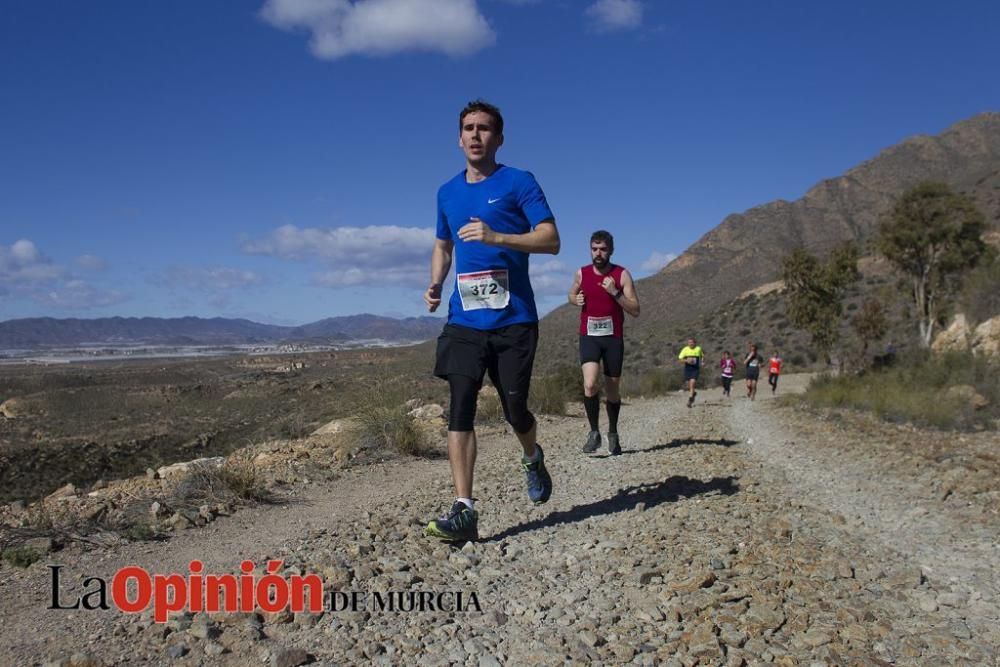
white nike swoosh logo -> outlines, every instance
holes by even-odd
[[[496,198],[494,199],[488,199],[488,204],[492,204],[498,201],[500,201],[501,198]]]

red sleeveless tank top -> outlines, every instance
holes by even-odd
[[[580,335],[623,337],[624,312],[621,306],[601,285],[605,277],[612,277],[618,290],[622,290],[622,280],[623,266],[612,265],[610,271],[604,275],[596,273],[592,265],[581,267],[581,290],[586,300],[581,310]]]

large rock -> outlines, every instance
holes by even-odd
[[[938,334],[934,339],[931,345],[932,350],[939,353],[949,351],[967,351],[970,347],[971,332],[964,314],[958,313],[949,326]]]
[[[185,462],[181,462],[158,468],[157,473],[161,479],[166,479],[175,476],[185,474],[194,466],[203,466],[215,468],[221,467],[224,461],[224,457],[212,457],[208,458],[201,458]]]
[[[347,430],[351,424],[350,419],[337,419],[326,424],[315,431],[314,431],[312,435],[337,435]]]
[[[978,354],[996,355],[1000,354],[1000,315],[980,323],[973,330],[969,325],[964,314],[958,313],[949,326],[935,337],[931,347],[935,352],[956,351],[972,351]]]
[[[1000,314],[979,324],[974,330],[971,343],[973,351],[977,353],[995,356],[1000,355]]]
[[[419,420],[434,420],[442,417],[444,413],[444,408],[438,404],[431,403],[426,405],[415,408],[409,411],[409,415]]]
[[[976,391],[975,387],[968,385],[955,385],[948,388],[945,393],[948,397],[953,397],[965,403],[975,410],[983,409],[989,405],[989,401],[983,396]]]
[[[10,398],[0,404],[0,415],[8,419],[16,419],[26,416],[28,412],[23,400],[16,398]]]

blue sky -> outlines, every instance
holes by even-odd
[[[457,113],[470,98],[483,97],[502,107],[507,125],[500,161],[535,172],[555,213],[564,244],[561,255],[533,257],[534,281],[543,311],[561,303],[575,268],[587,262],[589,232],[604,227],[616,234],[616,260],[645,277],[731,214],[777,198],[796,199],[821,178],[833,177],[911,134],[934,134],[975,113],[1000,110],[1000,2],[728,2],[628,0],[283,0],[58,2],[6,1],[0,14],[0,320],[24,317],[223,316],[289,324],[360,312],[405,316],[422,314],[433,234],[436,189],[464,167],[457,141]]]

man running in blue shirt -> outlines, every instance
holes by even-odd
[[[478,516],[473,503],[473,479],[477,448],[474,426],[478,393],[486,373],[496,388],[506,417],[523,448],[522,465],[526,473],[529,499],[536,504],[546,503],[552,492],[552,480],[545,466],[543,450],[536,443],[537,422],[527,406],[529,387],[538,334],[538,317],[527,270],[530,253],[558,254],[561,244],[553,215],[540,188],[531,173],[496,163],[496,153],[504,141],[502,116],[496,107],[480,100],[469,103],[460,113],[459,142],[467,167],[438,190],[436,239],[431,258],[431,283],[423,297],[431,313],[441,304],[443,283],[455,258],[456,270],[454,290],[450,298],[448,321],[438,341],[434,374],[448,381],[450,390],[450,415],[448,429],[448,453],[457,498],[446,514],[428,524],[426,534],[449,541],[478,540]]]

